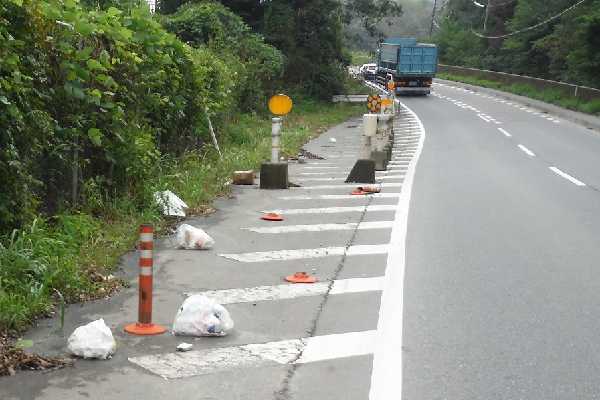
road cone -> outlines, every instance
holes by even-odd
[[[294,283],[314,283],[317,281],[316,277],[310,275],[305,272],[297,272],[292,275],[284,277],[286,281]]]
[[[283,217],[280,215],[276,213],[272,212],[268,213],[266,213],[260,218],[267,221],[283,221]]]

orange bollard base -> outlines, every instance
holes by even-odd
[[[124,330],[128,333],[136,335],[144,335],[142,336],[151,335],[157,335],[165,333],[168,329],[160,325],[150,323],[150,324],[137,323],[133,323],[125,326]]]

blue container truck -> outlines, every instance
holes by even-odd
[[[415,38],[398,37],[400,38],[389,38],[382,42],[378,50],[377,75],[377,82],[387,87],[390,82],[394,82],[395,90],[397,95],[408,94],[421,94],[426,95],[430,93],[431,89],[432,80],[437,70],[437,65],[438,53],[436,45],[432,44],[417,43]]]

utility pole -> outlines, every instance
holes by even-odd
[[[483,28],[483,32],[486,33],[487,29],[487,23],[489,15],[489,11],[491,0],[488,0],[487,4],[485,7],[485,14]]]
[[[434,26],[434,21],[436,12],[437,4],[437,0],[434,0],[434,3],[432,13],[430,29],[429,36],[431,38]]]

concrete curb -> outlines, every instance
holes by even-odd
[[[518,95],[494,89],[482,87],[460,82],[447,80],[436,78],[435,80],[446,84],[450,84],[478,92],[489,94],[509,100],[515,101],[555,115],[561,118],[581,125],[600,134],[600,118],[579,112],[570,110],[551,104],[541,101]]]

